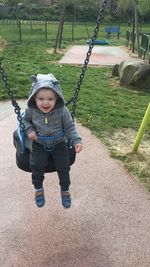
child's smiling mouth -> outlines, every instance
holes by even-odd
[[[48,107],[42,107],[43,110],[46,111],[50,110],[52,108]]]

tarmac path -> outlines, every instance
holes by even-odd
[[[90,55],[89,65],[98,66],[114,66],[115,64],[119,64],[123,61],[129,58],[129,54],[128,50],[123,48],[123,47],[114,46],[108,47],[110,46],[104,46],[94,45],[91,56]],[[89,46],[87,45],[74,45],[69,49],[61,59],[59,62],[61,64],[69,64],[74,65],[72,64],[82,65],[86,57]]]
[[[15,164],[15,151],[12,141],[12,133],[16,126],[16,119],[14,114],[8,110],[8,103],[0,104],[1,108],[0,111],[0,166],[1,170],[0,183],[1,187],[0,192],[0,267],[150,267],[150,194],[138,183],[136,179],[127,172],[119,162],[111,158],[105,146],[87,129],[78,124],[78,128],[83,140],[84,150],[77,157],[76,163],[72,167],[71,171],[72,183],[71,187],[72,197],[72,207],[68,210],[63,209],[60,202],[60,196],[58,183],[58,179],[56,173],[46,174],[45,185],[46,204],[42,209],[37,208],[34,202],[34,191],[30,179],[30,174],[22,171],[17,168]]]

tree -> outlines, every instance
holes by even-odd
[[[125,0],[118,0],[119,4],[119,7],[123,8],[125,10],[130,7],[132,7],[132,8],[134,12],[134,20],[136,31],[137,38],[137,42],[138,56],[140,56],[140,49],[139,32],[139,28],[138,17],[139,13],[144,13],[142,14],[149,12],[150,12],[150,0],[130,0],[132,1],[128,0],[124,1]]]
[[[11,5],[9,6],[14,6],[19,5],[17,4],[21,1],[17,0],[7,0],[6,3],[7,4]]]
[[[19,6],[18,5],[20,1],[18,0],[7,0],[6,3],[7,4],[13,7],[15,7],[15,13],[17,24],[18,27],[19,25],[19,18],[18,20],[19,14]]]
[[[127,8],[132,8],[134,16],[134,20],[133,23],[135,24],[136,32],[137,40],[137,44],[138,56],[140,56],[140,49],[139,34],[138,16],[137,1],[135,0],[129,0],[123,1],[125,0],[119,0],[119,8],[121,8],[125,10],[129,9]]]
[[[150,11],[150,1],[148,0],[139,0],[138,5],[139,12],[144,15],[145,14],[149,13]]]
[[[63,31],[64,21],[65,14],[66,4],[65,0],[63,2],[62,11],[60,19],[57,33],[56,38],[54,49],[54,52],[55,54],[58,46],[58,42],[59,44],[59,48],[61,48],[61,44]]]
[[[74,9],[75,10],[78,5],[81,5],[79,0],[60,0],[59,3],[59,5],[62,11],[61,13],[58,29],[57,33],[56,38],[54,49],[54,53],[56,52],[58,45],[59,47],[60,48],[61,48],[61,44],[63,31],[64,22],[66,7],[71,4],[72,4],[72,5]],[[97,5],[99,1],[95,0],[82,0],[82,5],[85,5],[86,8],[91,6],[93,6],[93,4]],[[74,21],[75,19],[75,12],[74,14]],[[74,22],[73,23],[74,25]]]

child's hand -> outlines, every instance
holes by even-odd
[[[77,154],[78,153],[82,151],[82,144],[78,143],[80,144],[76,144],[75,146],[75,150]]]
[[[35,132],[36,131],[33,131],[29,133],[28,136],[31,141],[33,141],[37,140],[37,136]]]

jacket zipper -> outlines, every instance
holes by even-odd
[[[45,114],[45,116],[44,120],[45,124],[48,124],[48,118]]]

